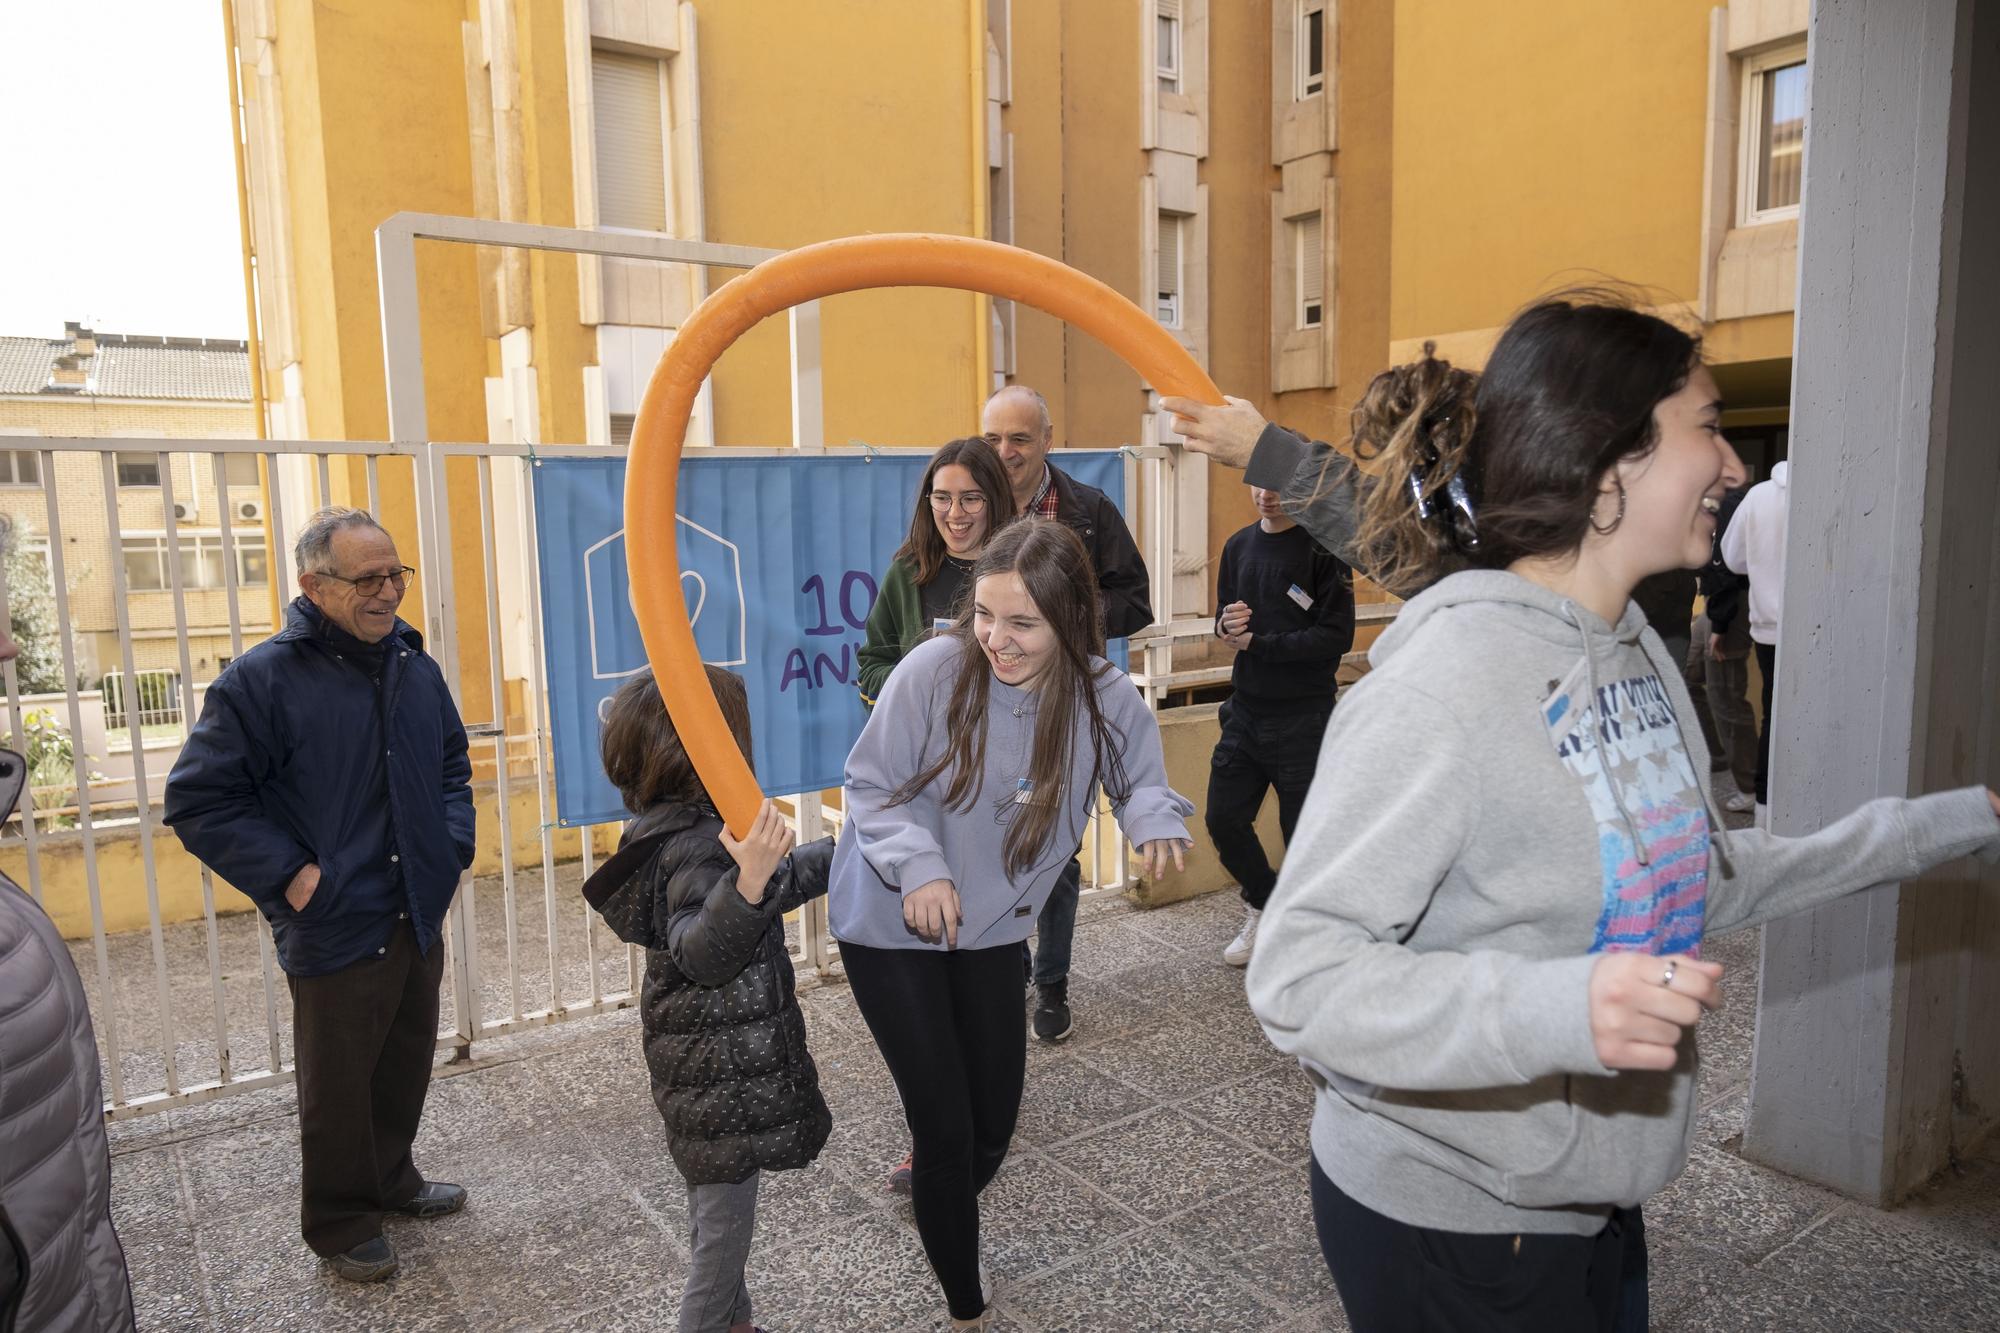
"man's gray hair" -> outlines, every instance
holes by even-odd
[[[1032,398],[1038,410],[1041,432],[1044,438],[1048,438],[1052,433],[1052,418],[1048,402],[1042,393],[1030,386],[1023,384],[1011,384],[994,391],[986,400],[988,404],[1006,394],[1024,394]]]
[[[387,533],[374,516],[365,510],[348,507],[327,507],[317,511],[308,518],[295,543],[294,552],[296,567],[300,574],[332,572],[333,564],[331,548],[334,535],[344,529],[366,527]]]

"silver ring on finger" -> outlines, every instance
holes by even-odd
[[[1677,958],[1668,958],[1665,964],[1661,985],[1666,988],[1671,988],[1677,971]]]

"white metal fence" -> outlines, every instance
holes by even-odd
[[[205,633],[234,659],[265,630],[244,616],[245,602],[266,599],[277,624],[296,580],[290,549],[292,527],[314,508],[338,500],[381,514],[386,486],[415,501],[417,604],[406,604],[469,718],[476,778],[491,803],[502,853],[496,874],[464,882],[445,926],[448,980],[439,1043],[463,1058],[477,1040],[635,1003],[642,959],[599,927],[576,887],[596,868],[592,838],[583,836],[578,861],[559,858],[531,467],[535,457],[606,456],[608,447],[541,444],[436,443],[428,440],[415,254],[418,241],[503,246],[715,267],[748,267],[777,252],[634,233],[588,231],[401,213],[377,230],[391,442],[37,439],[49,568],[59,624],[70,627],[77,563],[94,579],[100,558],[111,580],[109,691],[81,690],[74,635],[61,635],[62,696],[53,727],[23,700],[14,664],[4,667],[10,735],[47,746],[50,730],[64,732],[75,753],[68,786],[41,777],[3,831],[24,850],[26,889],[40,900],[86,898],[89,936],[84,972],[105,1060],[109,1114],[126,1116],[270,1085],[290,1077],[289,1020],[268,928],[258,913],[218,913],[214,876],[199,868],[199,910],[177,924],[162,897],[160,841],[156,810],[182,725],[196,717],[205,675],[196,669],[189,599],[206,607]],[[1172,607],[1179,453],[1153,445],[1129,450],[1127,490],[1152,575],[1154,606]],[[793,413],[789,450],[714,450],[718,454],[865,453],[823,447],[817,303],[789,311]],[[1172,684],[1206,683],[1209,672],[1173,673],[1172,644],[1210,632],[1206,617],[1169,622],[1133,639],[1132,675],[1156,709]],[[1086,880],[1097,892],[1124,887],[1131,868],[1126,846],[1107,815],[1099,816],[1086,842]],[[787,924],[795,960],[810,973],[827,971],[836,956],[820,901]],[[485,643],[463,644],[453,564],[473,547],[482,569]],[[97,477],[99,496],[80,512],[64,512],[57,485],[59,456]],[[801,839],[816,837],[837,818],[812,791],[788,802]],[[177,475],[216,496],[217,528],[189,529]],[[259,498],[238,504],[228,491],[245,455],[261,458]],[[172,666],[136,661],[135,596],[152,649],[172,638]],[[97,775],[81,740],[96,734],[119,756],[120,772]],[[135,484],[157,488],[157,508],[127,525]],[[465,667],[483,661],[486,697],[465,696]],[[510,726],[508,681],[520,681],[525,713]],[[467,524],[476,493],[477,543],[455,538],[454,523]],[[143,894],[144,928],[110,931],[107,921],[132,918]],[[125,528],[145,549],[128,562]],[[517,829],[517,793],[533,827]],[[136,855],[104,855],[128,838]],[[0,615],[9,592],[0,571]]]
[[[463,1058],[477,1040],[635,1003],[643,957],[605,932],[576,890],[597,862],[589,836],[574,861],[560,855],[530,469],[533,458],[606,455],[596,447],[185,440],[38,439],[52,592],[61,624],[75,621],[76,565],[109,568],[117,650],[101,691],[81,688],[73,635],[61,636],[61,668],[69,687],[60,696],[23,696],[13,662],[4,666],[9,733],[19,739],[32,718],[49,715],[70,740],[100,738],[122,763],[117,774],[96,773],[93,755],[77,747],[73,788],[31,787],[0,840],[25,866],[25,889],[54,910],[79,895],[88,901],[88,941],[78,946],[104,1056],[109,1113],[126,1116],[270,1085],[290,1076],[290,1020],[268,927],[257,913],[219,911],[215,877],[200,867],[198,917],[177,922],[173,886],[161,883],[162,853],[185,857],[158,821],[166,774],[207,683],[194,664],[189,599],[179,555],[186,538],[174,516],[174,458],[220,475],[230,455],[261,454],[271,477],[263,536],[278,589],[297,586],[290,548],[298,520],[316,506],[352,500],[380,513],[386,483],[413,486],[419,513],[439,510],[424,490],[445,475],[440,458],[468,459],[476,469],[477,497],[477,556],[483,567],[485,644],[461,644],[461,664],[484,661],[487,696],[460,700],[472,723],[476,783],[505,850],[493,875],[467,879],[446,924],[448,990],[440,1043]],[[109,475],[115,455],[157,449],[168,588],[133,591],[124,578],[120,513],[135,497]],[[806,974],[827,971],[837,957],[818,901],[787,925],[794,959]],[[160,620],[160,601],[169,606],[176,668],[141,670],[134,663],[134,613]],[[227,656],[234,658],[268,632],[263,616],[248,617],[234,562],[224,562]],[[1093,890],[1122,888],[1131,862],[1108,816],[1094,823],[1085,867],[1116,866]],[[409,620],[468,619],[432,571],[421,570]],[[58,495],[58,458],[86,458],[107,481],[100,499]],[[814,792],[791,797],[791,815],[803,838],[839,821]],[[518,682],[526,713],[508,725],[508,681]],[[526,627],[527,653],[510,652],[503,643],[507,626]],[[516,588],[500,573],[503,549],[524,567]],[[100,530],[102,545],[66,539],[70,529]],[[336,479],[354,476],[365,494],[344,495]],[[135,917],[143,902],[144,926],[126,932],[113,923]],[[1148,450],[1133,466],[1158,466],[1164,450]],[[792,454],[791,450],[714,450],[715,454]],[[1135,670],[1155,699],[1165,686]],[[237,540],[222,506],[223,543]],[[0,615],[11,595],[0,572]]]

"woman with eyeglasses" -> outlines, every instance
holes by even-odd
[[[1714,805],[1707,751],[1679,668],[1630,595],[1644,577],[1707,562],[1721,500],[1745,471],[1721,433],[1719,392],[1694,336],[1604,294],[1575,293],[1536,302],[1511,321],[1477,379],[1429,356],[1380,376],[1355,411],[1355,446],[1378,480],[1357,490],[1361,564],[1394,593],[1417,592],[1370,652],[1372,669],[1336,710],[1247,974],[1248,1000],[1274,1045],[1300,1059],[1316,1087],[1310,1192],[1322,1252],[1356,1332],[1644,1329],[1648,1264],[1640,1205],[1681,1174],[1696,1130],[1696,1025],[1721,1003],[1721,965],[1701,958],[1704,937],[1751,927],[1968,854],[2000,855],[2000,797],[1981,787],[1871,803],[1803,838],[1726,828]]]
[[[865,643],[858,655],[859,691],[871,709],[892,669],[924,637],[951,625],[969,583],[970,570],[992,535],[1016,516],[1006,471],[994,449],[980,437],[951,440],[934,453],[916,495],[909,534],[892,559],[867,623]]]

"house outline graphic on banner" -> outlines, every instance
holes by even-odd
[[[629,638],[636,644],[640,638],[628,598],[601,597],[592,566],[593,555],[624,540],[623,527],[585,548],[582,554],[587,621],[591,628],[589,637],[590,669],[594,680],[612,680],[633,676],[646,669],[645,661],[626,669],[608,669],[600,656],[600,641]],[[719,534],[679,514],[676,521],[696,537],[710,543],[710,559],[721,564],[724,576],[735,588],[734,651],[723,660],[704,658],[710,665],[729,667],[747,664],[747,600],[743,591],[740,547]],[[704,562],[698,549],[687,552],[682,577],[685,597],[689,580],[695,585],[689,616],[690,626],[698,630],[715,588],[698,570]],[[608,624],[600,618],[599,601],[604,601],[606,611],[621,618]],[[699,547],[702,543],[691,541],[689,545]],[[615,567],[622,570],[622,560]]]

